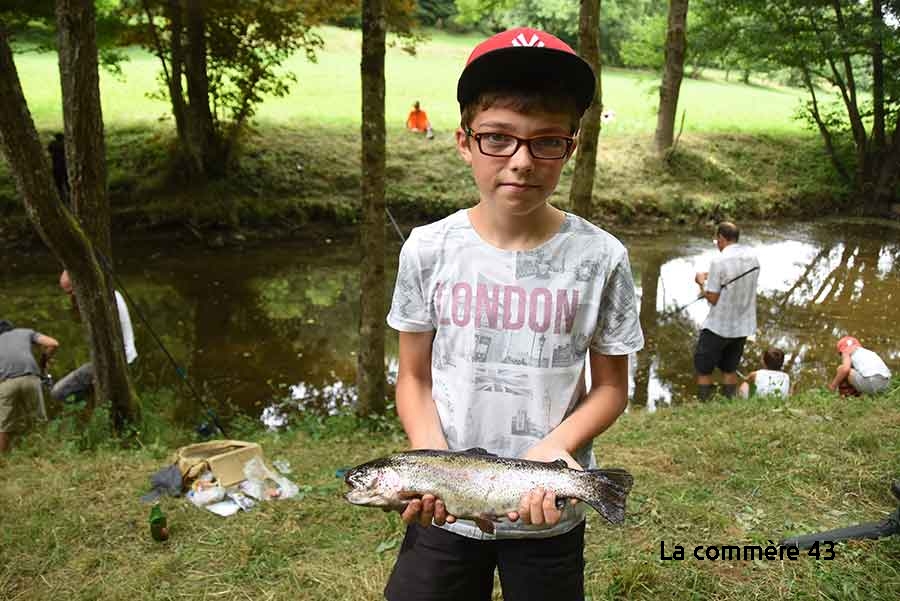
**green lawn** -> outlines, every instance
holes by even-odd
[[[298,78],[288,97],[268,100],[259,109],[258,120],[275,124],[314,124],[340,127],[357,126],[360,118],[360,32],[326,26],[321,31],[326,45],[313,64],[300,53],[283,65]],[[448,130],[457,126],[459,113],[455,97],[456,80],[472,47],[482,38],[477,35],[452,36],[438,31],[411,56],[396,46],[388,50],[386,67],[387,79],[386,113],[388,122],[402,124],[413,101],[419,99],[437,129]],[[682,86],[679,108],[686,111],[685,132],[799,133],[802,127],[791,117],[803,95],[792,89],[754,86],[719,81],[686,79]],[[146,97],[157,88],[158,59],[141,50],[131,48],[120,79],[104,71],[100,79],[105,123],[111,129],[154,123],[161,118],[170,120],[167,102]],[[617,118],[606,127],[604,135],[650,134],[655,130],[659,74],[608,69],[603,72],[602,82],[605,106],[614,110]],[[27,53],[15,56],[27,99],[40,130],[59,128],[61,121],[60,93],[56,55]]]
[[[198,187],[173,160],[174,128],[167,101],[148,97],[156,91],[157,60],[140,49],[129,49],[122,78],[103,72],[101,78],[110,196],[116,230],[192,223],[194,228],[255,228],[277,236],[279,226],[298,227],[309,220],[353,221],[358,211],[360,183],[359,85],[360,33],[331,27],[321,30],[327,44],[313,64],[298,54],[284,65],[299,78],[288,97],[265,100],[242,142],[239,165],[230,166],[224,179]],[[711,73],[709,79],[683,81],[680,108],[686,112],[684,131],[671,162],[661,161],[651,147],[660,78],[654,73],[606,69],[603,76],[605,105],[616,113],[601,133],[592,218],[604,224],[645,219],[690,223],[727,216],[738,220],[845,210],[846,189],[835,174],[816,134],[805,130],[792,117],[803,97],[797,90],[725,82],[721,74]],[[469,174],[454,148],[453,131],[459,121],[454,82],[478,36],[454,36],[438,32],[412,56],[393,46],[387,56],[387,200],[409,223],[437,218],[474,202]],[[23,52],[15,57],[33,115],[44,140],[62,127],[56,56]],[[33,236],[5,162],[0,164],[0,242]],[[436,127],[436,139],[428,141],[410,134],[402,127],[413,100],[420,100]],[[573,162],[569,162],[552,202],[566,209]]]
[[[283,457],[293,465],[292,479],[302,488],[302,498],[269,503],[243,514],[223,519],[172,497],[162,501],[172,530],[169,542],[155,543],[148,533],[149,508],[138,501],[150,474],[166,464],[174,448],[189,441],[158,423],[145,429],[138,449],[124,451],[105,441],[101,419],[76,427],[67,418],[29,436],[8,459],[0,459],[4,483],[0,490],[0,590],[9,601],[62,598],[84,600],[262,599],[266,600],[378,600],[400,542],[402,526],[396,515],[348,505],[340,496],[344,486],[334,471],[405,447],[393,419],[376,431],[347,418],[333,418],[323,425],[312,419],[296,422],[285,432],[270,435],[233,424],[229,435],[260,442],[269,461]],[[626,414],[594,444],[600,463],[628,468],[636,478],[624,527],[611,527],[590,511],[586,541],[586,589],[592,601],[623,599],[743,601],[747,599],[886,601],[900,598],[900,538],[837,545],[833,561],[801,555],[796,561],[696,560],[691,553],[697,545],[766,545],[785,536],[883,519],[897,504],[888,491],[891,480],[900,477],[900,380],[895,379],[890,394],[846,400],[818,389],[786,401],[760,399],[738,402],[682,403],[654,414],[638,411]],[[661,560],[659,548],[664,540],[668,557],[678,544],[685,548],[685,560]],[[172,410],[154,409],[154,420],[166,420]]]

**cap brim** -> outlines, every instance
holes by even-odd
[[[457,98],[461,105],[473,100],[483,91],[488,89],[512,87],[526,89],[537,82],[560,82],[570,91],[575,99],[578,110],[583,113],[593,100],[596,84],[594,73],[588,63],[578,56],[564,51],[546,48],[533,48],[509,47],[492,51],[472,61],[464,70],[458,81]]]

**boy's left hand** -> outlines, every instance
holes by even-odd
[[[554,526],[559,522],[562,516],[562,511],[556,507],[556,492],[538,487],[524,495],[520,501],[518,511],[510,512],[507,516],[511,522],[519,520],[524,524]],[[583,469],[573,457],[564,449],[544,447],[540,444],[533,446],[522,458],[534,461],[551,462],[562,458],[573,469]],[[571,504],[576,504],[578,500],[572,499]]]

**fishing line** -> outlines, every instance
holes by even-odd
[[[385,206],[385,210],[396,232],[403,243],[405,243],[406,240],[404,236],[392,214],[386,204]]]
[[[218,416],[203,399],[187,377],[186,371],[179,365],[167,349],[140,308],[130,295],[125,287],[113,270],[107,258],[100,251],[94,250],[102,266],[113,280],[116,289],[121,291],[123,295],[146,327],[175,370],[194,397],[206,411],[206,413],[212,420],[223,436],[227,438],[227,433],[219,421]]]

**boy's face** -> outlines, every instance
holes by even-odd
[[[490,204],[497,210],[512,215],[525,216],[544,206],[547,199],[555,190],[563,167],[574,149],[574,143],[565,157],[558,159],[535,159],[525,143],[521,143],[513,156],[505,157],[487,156],[480,151],[475,138],[458,129],[456,133],[457,148],[461,156],[471,167],[482,202]],[[566,114],[539,112],[526,114],[502,107],[492,107],[478,113],[472,120],[471,129],[474,134],[504,134],[526,139],[542,136],[571,136],[571,117]]]

